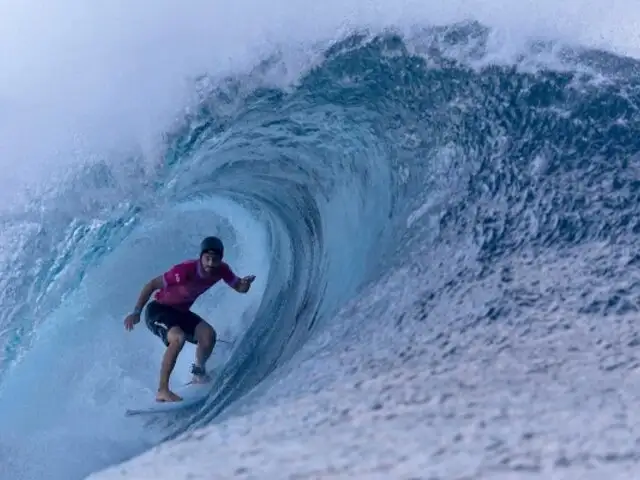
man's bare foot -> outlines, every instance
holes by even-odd
[[[183,397],[181,397],[167,389],[168,390],[159,390],[157,393],[156,397],[156,401],[161,402],[174,402],[181,401]]]

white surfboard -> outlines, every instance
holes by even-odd
[[[134,405],[129,408],[125,412],[127,416],[136,415],[162,413],[175,411],[193,406],[205,400],[211,389],[211,383],[188,383],[171,390],[182,398],[182,401],[172,402],[162,402],[156,401],[155,396]]]

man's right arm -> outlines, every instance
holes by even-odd
[[[164,284],[163,276],[162,275],[152,279],[145,285],[141,291],[138,299],[134,308],[133,313],[139,315],[146,304],[150,298],[154,291],[163,288]]]
[[[153,292],[168,286],[182,284],[188,281],[189,277],[192,273],[193,265],[189,262],[176,265],[162,275],[154,278],[145,285],[140,293],[133,312],[128,315],[125,320],[125,328],[130,331],[140,320],[140,315],[144,307],[149,300]]]
[[[182,284],[188,282],[190,276],[192,275],[195,268],[192,263],[188,262],[175,265],[163,274],[154,278],[144,286],[140,294],[133,313],[139,315],[154,291],[170,286]]]
[[[139,323],[142,310],[148,301],[153,292],[163,287],[164,283],[163,276],[159,276],[149,281],[142,289],[141,291],[133,312],[128,315],[125,319],[124,323],[126,330],[132,330],[137,323]]]

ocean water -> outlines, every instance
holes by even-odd
[[[633,478],[640,458],[638,319],[640,304],[637,206],[640,195],[640,42],[632,27],[640,12],[633,3],[508,5],[490,1],[437,5],[367,3],[238,5],[196,4],[192,12],[177,4],[86,6],[71,0],[50,11],[37,11],[28,3],[3,8],[8,27],[1,38],[7,63],[0,87],[0,150],[3,166],[0,226],[0,479],[140,478],[603,478]],[[197,256],[199,240],[214,233],[226,241],[226,259],[239,275],[257,275],[248,296],[218,285],[196,302],[194,309],[212,322],[221,339],[208,366],[216,372],[211,394],[202,406],[171,415],[124,417],[126,407],[154,395],[163,345],[141,325],[129,333],[121,325],[145,282],[180,261]],[[186,381],[195,349],[186,346],[171,381]],[[19,26],[33,25],[31,37]]]

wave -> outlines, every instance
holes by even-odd
[[[477,23],[466,23],[403,34],[354,34],[332,44],[293,86],[274,86],[270,78],[286,65],[277,54],[266,59],[247,75],[222,78],[200,77],[195,87],[201,100],[166,136],[162,159],[150,169],[135,157],[124,162],[98,161],[76,171],[73,179],[2,217],[0,340],[0,453],[12,461],[1,463],[6,478],[76,478],[132,457],[169,438],[237,416],[264,412],[268,405],[316,398],[328,385],[350,384],[352,377],[372,378],[421,359],[434,375],[447,364],[462,369],[464,353],[496,328],[518,325],[532,311],[547,311],[549,299],[578,315],[622,316],[638,310],[636,283],[606,287],[621,256],[591,255],[592,247],[605,244],[616,253],[634,248],[636,231],[638,98],[638,62],[608,53],[536,41],[519,58],[500,63],[489,57],[490,31]],[[121,416],[128,401],[153,394],[163,346],[142,327],[127,335],[121,325],[145,281],[194,253],[201,237],[214,234],[224,238],[229,261],[238,273],[258,275],[250,296],[237,296],[220,286],[196,304],[196,311],[212,321],[221,338],[233,341],[233,348],[220,344],[211,361],[218,371],[212,394],[204,406],[175,416],[139,421]],[[563,266],[566,276],[581,276],[574,286],[559,281],[554,291],[539,269],[555,272],[567,255],[576,262]],[[182,352],[173,381],[186,378],[192,350]],[[634,256],[627,258],[623,272],[635,271]],[[516,286],[527,275],[538,283]],[[503,350],[487,340],[493,356]]]

